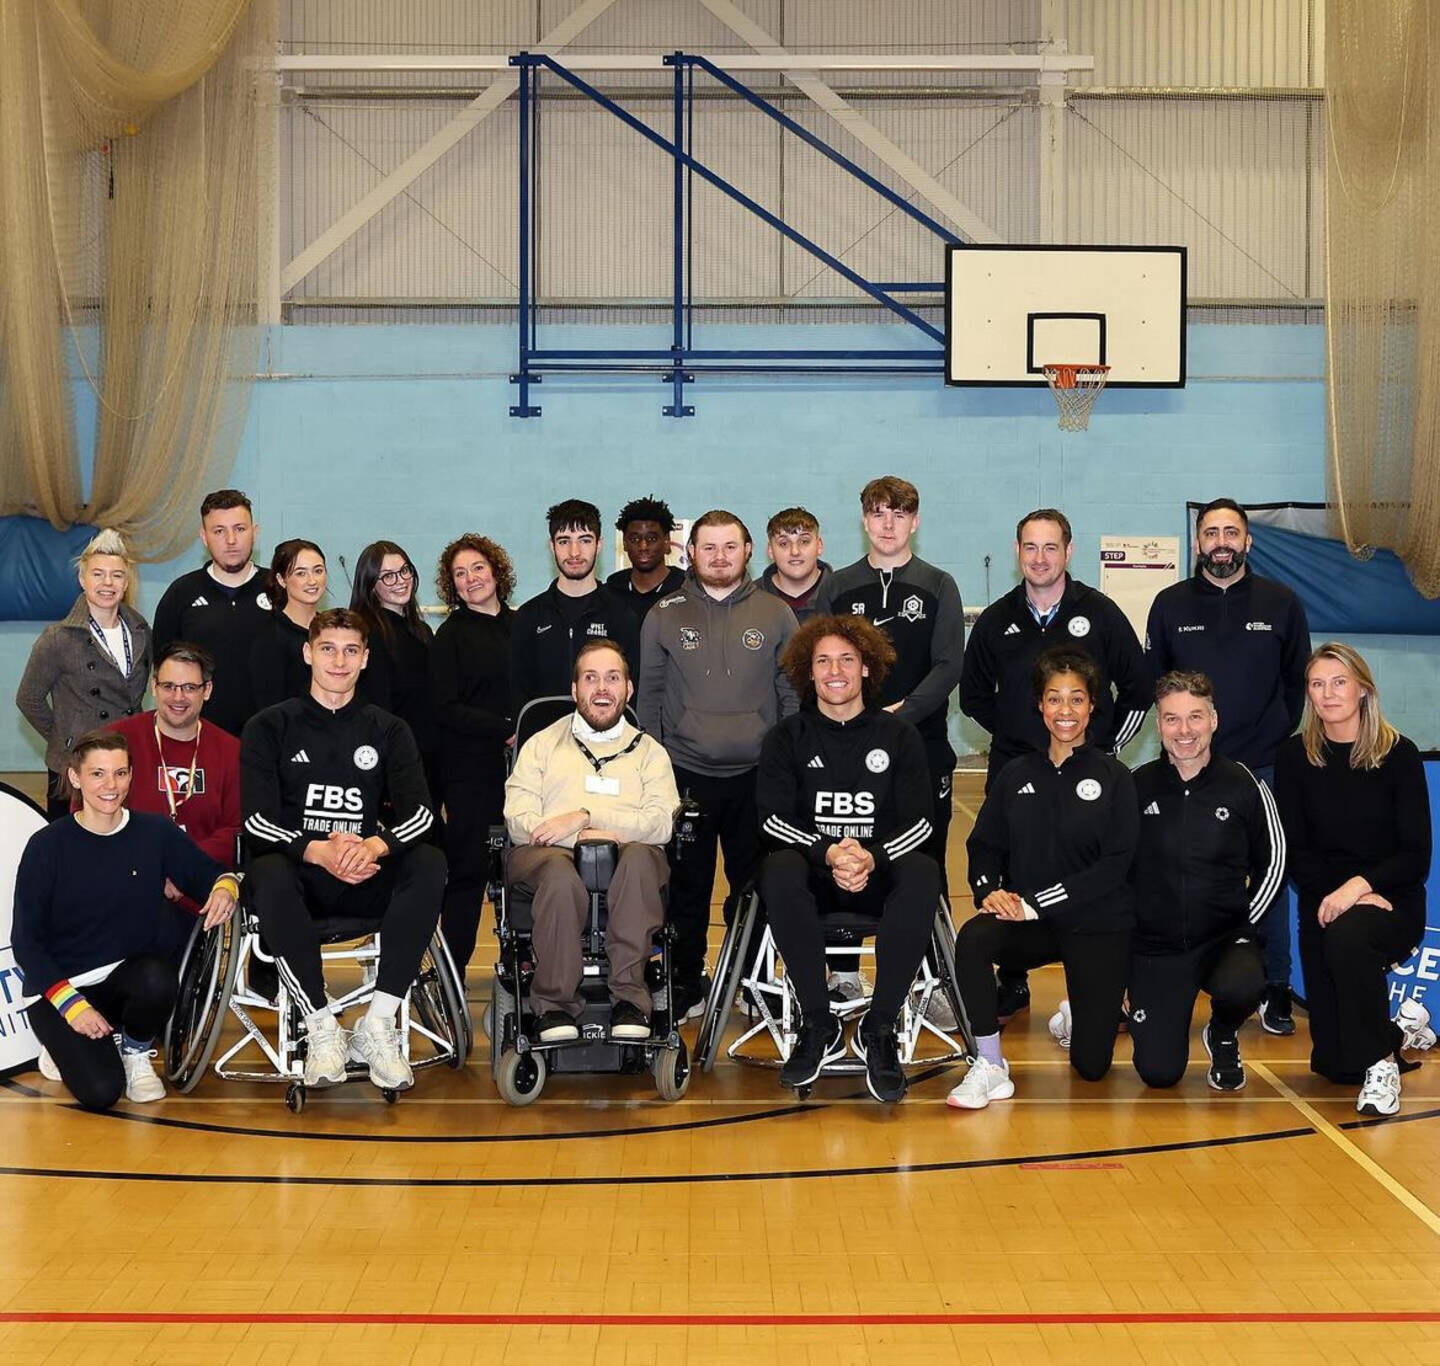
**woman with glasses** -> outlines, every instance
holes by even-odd
[[[507,603],[516,581],[509,555],[493,540],[469,532],[446,546],[439,559],[436,588],[451,613],[437,630],[431,654],[431,691],[441,748],[441,792],[446,810],[445,840],[449,874],[440,927],[462,977],[475,946],[489,865],[488,830],[503,819],[506,745],[514,733],[510,684],[510,641],[513,612]]]
[[[149,624],[133,607],[136,574],[122,536],[108,528],[95,535],[82,552],[77,565],[81,594],[65,619],[44,629],[34,644],[15,698],[20,712],[44,739],[50,780],[46,812],[53,820],[70,812],[71,789],[66,776],[70,749],[82,734],[139,711],[150,671],[151,635]]]
[[[272,557],[267,590],[272,606],[270,626],[258,632],[249,657],[253,698],[256,711],[293,697],[306,695],[310,690],[311,670],[305,662],[303,652],[311,622],[327,589],[326,557],[316,543],[296,537],[279,543]]]
[[[418,576],[411,559],[400,545],[381,539],[366,546],[357,558],[350,605],[368,624],[370,657],[359,688],[360,697],[400,717],[409,724],[421,753],[432,795],[437,797],[437,775],[434,770],[436,731],[429,689],[429,656],[434,634],[420,614],[416,600]]]

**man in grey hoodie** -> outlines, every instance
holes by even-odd
[[[780,663],[784,649],[797,624],[788,605],[761,590],[747,573],[754,543],[737,515],[719,508],[705,513],[692,526],[688,546],[691,569],[680,592],[658,602],[646,616],[642,632],[638,715],[643,728],[660,741],[670,755],[679,791],[697,801],[703,814],[693,843],[671,872],[669,918],[679,933],[673,956],[674,998],[666,1007],[677,1024],[702,1009],[708,986],[704,976],[710,904],[719,845],[730,890],[723,909],[727,924],[732,921],[739,894],[754,875],[762,854],[754,782],[763,737],[779,719],[794,712],[799,704]]]

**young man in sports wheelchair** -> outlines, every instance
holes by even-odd
[[[444,854],[424,840],[434,820],[418,747],[406,722],[354,697],[369,654],[364,618],[345,608],[316,614],[303,651],[313,677],[309,694],[268,707],[247,723],[242,740],[241,785],[244,828],[251,849],[246,894],[281,977],[302,1011],[307,1044],[303,1085],[310,1087],[345,1081],[347,1057],[367,1065],[371,1082],[387,1094],[413,1085],[413,1072],[402,1051],[396,1018],[438,924],[446,872]],[[317,917],[377,922],[381,951],[369,1007],[347,1038],[327,1000]]]
[[[921,848],[932,833],[932,798],[924,746],[917,729],[878,704],[895,651],[886,634],[860,615],[825,615],[809,619],[789,641],[782,662],[802,708],[773,727],[763,743],[757,779],[757,800],[764,837],[771,846],[757,883],[775,941],[798,999],[803,1023],[779,1077],[784,1086],[804,1089],[846,1051],[842,1022],[832,1011],[827,989],[825,916],[839,912],[877,918],[876,981],[869,1009],[856,1026],[856,1049],[865,1059],[868,1091],[880,1102],[897,1103],[908,1090],[896,1036],[896,1020],[931,940],[941,885],[938,863]]]
[[[670,759],[661,745],[626,719],[625,708],[634,693],[625,656],[615,642],[600,637],[582,646],[575,660],[571,693],[576,708],[524,741],[506,784],[505,821],[512,847],[506,857],[507,886],[530,894],[535,975],[529,986],[529,1011],[538,1018],[532,1036],[542,1046],[579,1040],[584,1009],[582,940],[590,908],[590,895],[603,875],[583,877],[577,863],[607,856],[601,846],[610,843],[619,848],[605,896],[608,917],[604,936],[610,1001],[609,1039],[629,1044],[651,1039],[651,995],[644,973],[655,935],[664,920],[664,891],[670,875],[665,851],[679,799]]]

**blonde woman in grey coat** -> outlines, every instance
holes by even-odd
[[[16,695],[18,709],[46,742],[45,759],[51,776],[47,810],[52,818],[69,812],[71,795],[65,775],[68,754],[76,738],[141,709],[151,664],[151,632],[147,621],[132,607],[136,583],[135,566],[120,534],[107,528],[96,535],[79,556],[78,575],[82,593],[65,619],[44,629],[34,645]]]

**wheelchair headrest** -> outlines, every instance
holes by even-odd
[[[574,847],[574,863],[583,884],[588,892],[597,893],[607,890],[618,863],[619,847],[615,842],[606,840],[580,840]]]
[[[575,709],[574,700],[568,695],[557,695],[531,699],[521,709],[516,719],[515,743],[510,752],[512,761],[530,738],[563,717],[570,715]],[[627,706],[624,713],[625,719],[638,730],[638,721],[632,707]]]

